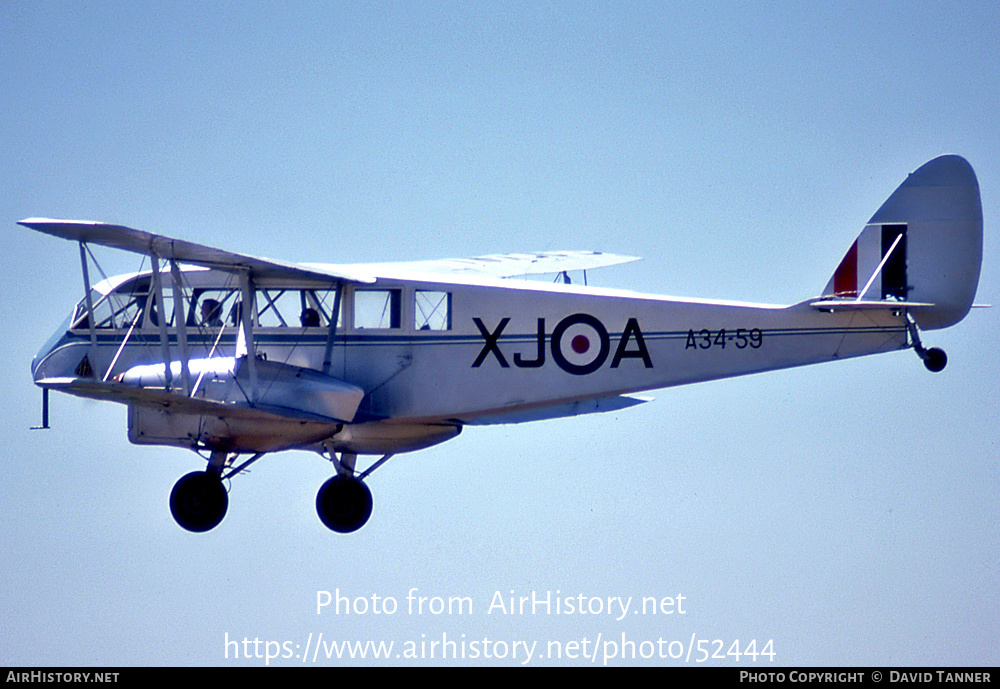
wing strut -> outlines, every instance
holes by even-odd
[[[249,459],[234,468],[230,468],[228,472],[221,476],[221,480],[226,480],[239,473],[255,462],[266,454],[265,452],[258,452]]]
[[[329,374],[329,370],[332,363],[332,354],[337,324],[339,317],[341,296],[343,288],[343,283],[338,282],[334,297],[334,301],[331,314],[329,318],[329,332],[325,349],[322,370],[323,374]]]
[[[90,369],[96,373],[94,368],[97,364],[97,340],[95,316],[93,306],[92,290],[89,278],[89,273],[88,264],[86,256],[87,250],[84,241],[79,242],[84,287],[85,299],[87,307],[91,349],[90,358],[91,362]]]
[[[363,480],[392,457],[395,455],[391,454],[384,454],[381,458],[371,465],[368,469],[358,476],[358,480]]]
[[[178,342],[180,358],[182,380],[185,396],[190,396],[192,390],[189,366],[189,354],[186,330],[186,319],[184,305],[184,298],[180,271],[176,260],[170,259],[170,268],[173,285],[174,313],[174,319]]]
[[[164,384],[167,392],[171,391],[172,381],[171,360],[169,346],[169,340],[166,321],[166,310],[164,306],[162,284],[160,272],[159,256],[151,252],[152,278],[156,309],[155,314],[160,338],[161,350],[164,362]]]
[[[102,382],[107,382],[109,376],[122,352],[124,351],[125,347],[142,317],[145,309],[138,310],[130,325],[129,329],[118,348],[102,379]]]
[[[338,459],[332,440],[328,440],[323,442],[324,447],[328,453],[330,461],[333,463],[338,475],[356,479],[361,482],[395,455],[392,453],[385,454],[362,473],[357,474],[356,465],[357,454],[353,452],[341,451]]]
[[[249,401],[252,405],[256,400],[257,383],[256,354],[252,325],[253,318],[254,290],[249,270],[239,270],[242,299],[242,305],[240,311],[241,324],[247,348],[246,360],[248,368],[250,387]]]

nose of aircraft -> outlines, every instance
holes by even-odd
[[[33,380],[36,382],[45,377],[47,377],[46,372],[47,367],[42,367],[43,362],[58,348],[63,344],[63,340],[68,331],[70,317],[67,317],[63,322],[50,336],[42,346],[32,360],[31,369]]]

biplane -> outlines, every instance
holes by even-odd
[[[930,371],[941,371],[948,360],[943,350],[923,347],[920,333],[957,324],[973,306],[982,261],[982,214],[978,182],[970,165],[959,156],[942,156],[912,172],[865,225],[819,295],[788,306],[654,296],[571,283],[568,271],[585,271],[634,260],[628,256],[574,251],[366,265],[297,264],[249,256],[113,224],[32,218],[20,225],[79,243],[85,295],[32,361],[33,381],[43,389],[43,427],[48,427],[48,391],[127,404],[130,442],[181,447],[196,451],[207,465],[180,478],[171,491],[169,506],[179,526],[196,533],[219,525],[228,508],[227,481],[267,454],[293,449],[314,451],[332,464],[332,477],[320,487],[315,504],[321,522],[336,532],[354,532],[369,520],[373,500],[365,479],[394,455],[449,441],[469,426],[515,423],[624,409],[648,401],[643,391],[912,347]],[[90,282],[91,244],[141,254],[140,272]],[[548,272],[555,281],[514,279]],[[358,455],[377,457],[362,471]]]

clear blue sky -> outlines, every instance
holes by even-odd
[[[348,538],[326,531],[314,513],[315,492],[331,471],[317,456],[296,452],[267,457],[234,482],[226,521],[205,536],[185,533],[171,519],[166,500],[177,477],[202,465],[192,452],[128,445],[124,407],[54,396],[51,431],[37,432],[40,394],[30,381],[30,359],[82,293],[76,246],[15,226],[24,216],[72,217],[116,222],[253,254],[300,261],[365,262],[552,249],[593,249],[643,256],[645,261],[590,274],[591,283],[657,293],[789,303],[818,294],[864,222],[910,171],[943,152],[965,155],[980,176],[987,238],[978,301],[998,304],[1000,10],[995,2],[929,3],[115,3],[15,2],[0,4],[0,216],[3,220],[0,411],[6,431],[0,486],[0,663],[24,665],[239,664],[225,639],[306,643],[307,639],[366,641],[518,641],[672,640],[773,641],[775,664],[996,665],[1000,578],[997,309],[975,311],[957,327],[926,336],[951,356],[945,372],[931,376],[910,352],[661,391],[654,403],[609,415],[469,430],[448,444],[395,458],[370,479],[376,511],[365,529]],[[685,615],[487,615],[494,592],[592,597],[684,596]],[[350,596],[396,598],[396,615],[316,615],[316,593],[338,589]],[[470,596],[472,615],[409,615],[405,595],[414,587],[421,596]],[[136,257],[102,254],[108,272],[136,270]]]

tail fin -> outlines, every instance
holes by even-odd
[[[971,308],[978,284],[982,258],[982,210],[978,183],[971,165],[960,156],[946,155],[930,161],[911,174],[883,204],[870,220],[842,260],[823,292],[823,296],[845,299],[920,302],[934,306],[912,310],[912,314],[921,330],[944,328],[960,322]]]

